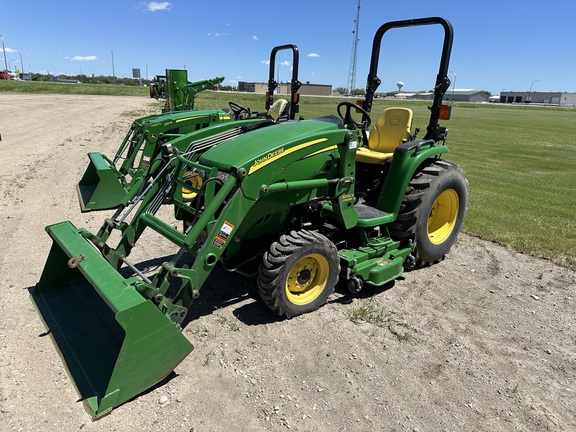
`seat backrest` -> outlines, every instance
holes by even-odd
[[[268,110],[267,115],[272,118],[272,119],[277,120],[281,117],[287,114],[288,102],[286,99],[278,99],[272,104]]]
[[[386,153],[392,153],[398,145],[411,139],[410,128],[411,130],[413,112],[410,108],[396,107],[391,107],[384,110],[384,111],[372,129],[369,136],[368,145],[370,150]]]

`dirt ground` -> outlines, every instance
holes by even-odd
[[[0,244],[0,429],[6,431],[318,431],[575,431],[576,423],[576,274],[544,260],[532,258],[463,234],[447,259],[432,267],[410,272],[389,287],[365,290],[359,297],[338,290],[326,305],[316,312],[289,320],[276,319],[258,299],[254,280],[216,271],[192,309],[184,333],[196,348],[178,367],[170,379],[114,410],[113,414],[91,423],[49,338],[29,298],[28,289],[37,284],[52,242],[44,230],[45,225],[70,219],[76,226],[96,230],[109,212],[80,213],[74,187],[87,166],[87,151],[99,151],[112,157],[133,117],[151,111],[150,99],[121,97],[0,94]],[[139,243],[134,256],[145,261],[174,253],[176,247],[153,240]],[[362,312],[373,319],[355,323]]]

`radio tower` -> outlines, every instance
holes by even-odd
[[[355,27],[353,31],[353,40],[351,58],[347,84],[348,88],[348,94],[352,95],[356,87],[356,74],[357,52],[358,44],[359,40],[358,36],[359,28],[359,21],[361,5],[361,0],[358,0],[357,12],[355,22]]]

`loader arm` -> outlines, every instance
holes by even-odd
[[[212,89],[214,85],[221,83],[225,77],[219,77],[209,80],[204,80],[193,82],[188,82],[187,70],[166,69],[167,83],[167,98],[166,103],[162,111],[167,112],[182,111],[193,110],[197,94],[205,90]]]
[[[250,214],[254,211],[261,216],[266,215],[266,210],[290,200],[290,208],[328,196],[333,197],[336,219],[346,226],[352,226],[357,219],[357,214],[349,203],[353,196],[354,174],[350,167],[355,155],[356,143],[351,138],[355,135],[347,131],[336,130],[323,133],[324,139],[313,140],[308,143],[293,146],[297,151],[292,152],[286,151],[280,164],[290,166],[307,157],[329,158],[328,149],[337,159],[339,169],[332,178],[312,178],[304,180],[285,180],[277,181],[264,170],[250,176],[248,173],[251,161],[233,168],[231,173],[223,173],[217,170],[212,171],[213,184],[197,191],[203,196],[205,205],[202,211],[180,200],[182,188],[187,187],[181,180],[184,172],[192,169],[210,171],[209,167],[180,157],[177,172],[174,203],[181,217],[194,222],[183,235],[170,232],[170,227],[151,215],[145,214],[142,218],[144,224],[156,230],[181,247],[170,262],[164,263],[151,284],[141,283],[138,289],[149,297],[157,299],[159,308],[176,324],[181,324],[193,300],[199,296],[200,290],[211,272],[230,247],[242,241],[246,234],[246,225],[251,226],[251,222],[256,216]],[[190,268],[180,266],[179,261],[186,252],[195,258]],[[175,279],[179,279],[181,289],[169,299],[165,296],[169,288],[173,285]]]
[[[225,77],[216,77],[209,80],[203,80],[189,83],[183,86],[183,91],[189,95],[189,99],[194,100],[198,93],[207,90],[212,90],[217,85],[224,81]],[[190,109],[193,109],[193,103],[192,106]]]

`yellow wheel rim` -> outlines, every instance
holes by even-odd
[[[196,189],[200,189],[202,185],[203,181],[198,172],[194,171],[185,171],[182,177],[183,182],[188,185]],[[184,187],[182,189],[182,197],[185,199],[194,199],[198,193],[194,191]]]
[[[319,254],[311,254],[302,258],[293,266],[288,275],[285,288],[287,297],[290,302],[296,305],[304,305],[313,301],[322,293],[325,288],[329,278],[329,265],[327,259],[323,256]]]
[[[428,236],[431,243],[436,244],[442,244],[451,234],[455,227],[459,212],[459,201],[458,194],[452,189],[447,189],[438,196],[433,205],[428,221]]]

